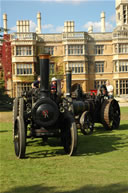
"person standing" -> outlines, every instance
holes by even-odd
[[[57,97],[57,80],[54,76],[51,81],[51,98],[55,101]]]
[[[112,85],[111,85],[109,80],[107,80],[106,85],[108,93],[109,100],[110,99],[114,98],[113,97],[113,92],[114,90]]]
[[[56,93],[57,91],[57,80],[54,76],[51,81],[51,93]]]
[[[38,80],[35,80],[32,84],[32,88],[40,88],[40,81],[41,79],[39,75],[37,79]]]

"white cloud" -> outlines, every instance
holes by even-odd
[[[87,0],[53,0],[54,2],[59,3],[65,3],[78,4],[89,1]]]
[[[103,2],[105,0],[39,0],[42,2],[46,3],[50,2],[55,3],[65,3],[76,4],[76,5],[81,3],[88,2],[93,1],[91,2],[95,1],[99,1]],[[116,1],[114,0],[106,0],[109,1]]]
[[[98,22],[94,22],[90,21],[88,22],[83,26],[84,28],[84,30],[85,28],[87,32],[89,30],[87,29],[91,26],[93,26],[93,31],[96,32],[101,32],[101,22],[100,21]],[[112,23],[108,22],[105,23],[106,30],[107,32],[111,32],[113,30],[114,26],[113,27]]]
[[[115,23],[116,21],[116,15],[115,14],[111,16],[110,15],[109,20],[110,22]]]
[[[37,23],[34,23],[31,19],[30,21],[30,32],[36,32],[37,25],[35,24]]]
[[[55,27],[54,25],[50,24],[45,24],[47,25],[43,25],[42,28],[45,32],[46,29],[47,32],[52,33],[59,33],[63,32],[63,28],[65,27],[61,26],[57,26]]]
[[[108,22],[106,22],[106,31],[110,32],[113,31],[114,27],[112,23]]]
[[[17,26],[14,26],[10,28],[10,30],[16,32],[17,30]]]
[[[93,31],[97,32],[100,31],[101,25],[101,23],[99,22],[94,22],[90,21],[86,23],[86,25],[85,23],[83,27],[88,31],[88,28],[91,26],[93,26]]]
[[[88,2],[90,0],[40,0],[40,1],[45,3],[46,2],[59,3],[65,3],[76,4],[76,5],[84,2]],[[93,0],[93,1],[94,1],[95,0]]]
[[[43,25],[42,28],[45,29],[53,29],[55,27],[51,24],[45,24],[47,25]]]
[[[56,33],[60,33],[64,31],[64,26],[57,26],[55,29]]]

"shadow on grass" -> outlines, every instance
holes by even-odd
[[[96,127],[94,133],[91,135],[84,136],[83,134],[79,133],[78,138],[78,144],[77,149],[76,156],[85,156],[89,155],[89,156],[102,154],[105,153],[116,151],[124,147],[128,146],[128,144],[126,141],[122,141],[122,137],[123,139],[126,137],[125,134],[116,135],[110,131],[104,130],[104,129],[101,125],[100,127]],[[60,155],[64,155],[66,154],[63,147],[62,147],[60,138],[49,138],[48,141],[48,143],[43,143],[42,139],[38,139],[28,140],[27,144],[29,152],[26,154],[26,158],[31,158],[35,159],[38,158],[51,157]],[[124,124],[125,125],[121,125],[121,130],[125,130],[126,129],[126,125]],[[42,148],[42,150],[39,149],[37,150],[37,147]],[[33,151],[32,153],[32,149],[33,147]],[[36,149],[37,151],[35,151],[35,147]],[[42,146],[44,147],[39,147]]]
[[[40,185],[36,185],[25,187],[17,187],[8,191],[4,192],[1,193],[128,193],[128,185],[124,184],[121,184],[117,183],[119,184],[115,184],[107,185],[102,187],[91,185],[87,185],[75,190],[63,191],[64,190],[58,191],[56,190],[60,187],[55,188],[57,187],[48,187]]]
[[[52,157],[60,155],[64,155],[65,153],[62,146],[61,145],[60,139],[56,138],[51,138],[47,140],[49,141],[45,143],[41,140],[43,139],[39,139],[29,140],[27,143],[28,148],[31,148],[31,151],[33,147],[33,151],[35,147],[38,148],[36,147],[42,148],[42,150],[30,152],[26,153],[26,158],[30,158],[35,159],[37,158]],[[52,148],[53,146],[53,150]],[[44,147],[41,147],[42,146]],[[55,147],[57,148],[54,148]]]
[[[128,124],[121,124],[119,128],[116,130],[128,130]]]
[[[119,137],[119,135],[117,136],[113,134],[109,135],[107,135],[103,132],[98,131],[97,133],[99,134],[100,132],[100,135],[96,135],[86,136],[80,135],[79,137],[79,141],[78,146],[77,155],[81,156],[85,155],[97,155],[110,152],[115,151],[119,149],[125,147],[123,146],[128,146],[126,143],[121,141],[121,140],[124,135]]]
[[[28,158],[32,159],[36,159],[50,157],[54,157],[60,155],[64,155],[64,153],[65,155],[64,150],[60,149],[55,149],[51,150],[45,149],[47,150],[43,150],[31,152],[26,154],[25,158],[27,159]]]
[[[104,133],[108,133],[112,131],[112,130],[107,130],[102,126],[104,125],[98,125],[100,126],[96,126],[94,130],[94,133],[99,133],[103,132]],[[120,124],[119,128],[113,130],[127,130],[128,130],[128,124]]]
[[[4,133],[9,131],[8,130],[0,130],[0,133]]]
[[[85,156],[90,155],[88,156],[97,155],[110,152],[115,151],[126,146],[128,146],[128,142],[127,144],[126,141],[122,141],[122,137],[125,137],[125,135],[117,136],[114,134],[108,135],[107,136],[105,132],[101,131],[97,131],[96,136],[95,134],[93,135],[85,136],[81,134],[79,134],[78,139],[78,144],[77,149],[76,156]],[[44,147],[39,147],[39,148],[43,148],[38,151],[37,149],[38,147],[38,146],[42,146],[42,142],[41,139],[39,140],[40,139],[28,142],[28,150],[31,151],[26,154],[26,158],[31,158],[35,159],[38,158],[51,157],[60,155],[64,155],[66,154],[63,147],[61,145],[59,141],[59,139],[49,139],[48,144],[47,143],[45,147],[43,144]],[[35,149],[36,148],[37,151],[36,152]],[[34,151],[31,150],[33,149]]]
[[[78,156],[88,156],[97,155],[110,152],[116,151],[124,147],[128,146],[128,143],[126,142],[121,139],[126,137],[125,134],[122,134],[116,135],[110,131],[104,130],[104,129],[101,125],[100,127],[96,127],[94,133],[91,135],[85,136],[79,132],[78,138],[78,142],[77,151],[75,155]],[[66,155],[66,154],[63,147],[62,147],[60,138],[49,138],[47,143],[43,143],[42,139],[39,139],[35,138],[33,139],[29,139],[28,138],[27,143],[26,160],[27,158],[34,159],[50,157],[58,156],[62,155]],[[121,125],[121,130],[125,130],[126,129],[126,125],[124,124],[125,125]]]
[[[30,145],[37,146],[41,146],[50,145],[52,147],[61,146],[61,141],[59,137],[58,138],[52,137],[54,138],[48,138],[48,141],[47,142],[43,142],[43,139],[39,138],[38,140],[37,138],[31,139],[27,142],[27,146],[32,146]]]

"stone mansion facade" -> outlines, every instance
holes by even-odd
[[[35,33],[30,32],[29,20],[23,20],[17,21],[17,33],[8,34],[11,48],[11,66],[10,70],[11,75],[6,80],[6,84],[8,89],[8,93],[13,97],[19,96],[23,90],[28,90],[31,88],[31,84],[39,73],[38,55],[46,52],[50,52],[50,72],[51,76],[55,76],[60,78],[63,80],[64,84],[63,90],[65,91],[66,86],[65,75],[65,70],[71,67],[72,71],[72,84],[80,83],[82,87],[84,92],[88,92],[92,89],[97,89],[99,85],[104,84],[109,79],[111,83],[114,87],[114,94],[117,96],[124,95],[128,95],[128,0],[116,0],[116,28],[111,32],[105,32],[105,14],[103,11],[101,14],[101,32],[97,33],[93,32],[93,28],[91,25],[87,32],[75,32],[75,25],[74,21],[66,21],[64,24],[64,33],[45,34],[41,32],[41,13],[37,13],[37,28]],[[3,16],[4,29],[8,28],[7,27],[7,16],[5,13]],[[4,70],[5,63],[8,61],[4,61],[2,65]],[[7,36],[7,30],[5,30],[4,35]]]

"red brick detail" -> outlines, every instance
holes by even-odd
[[[5,87],[6,89],[7,87],[7,83],[8,79],[12,79],[12,63],[11,50],[11,46],[10,35],[8,34],[4,34],[3,41],[4,39],[2,49],[2,65],[4,73]]]

